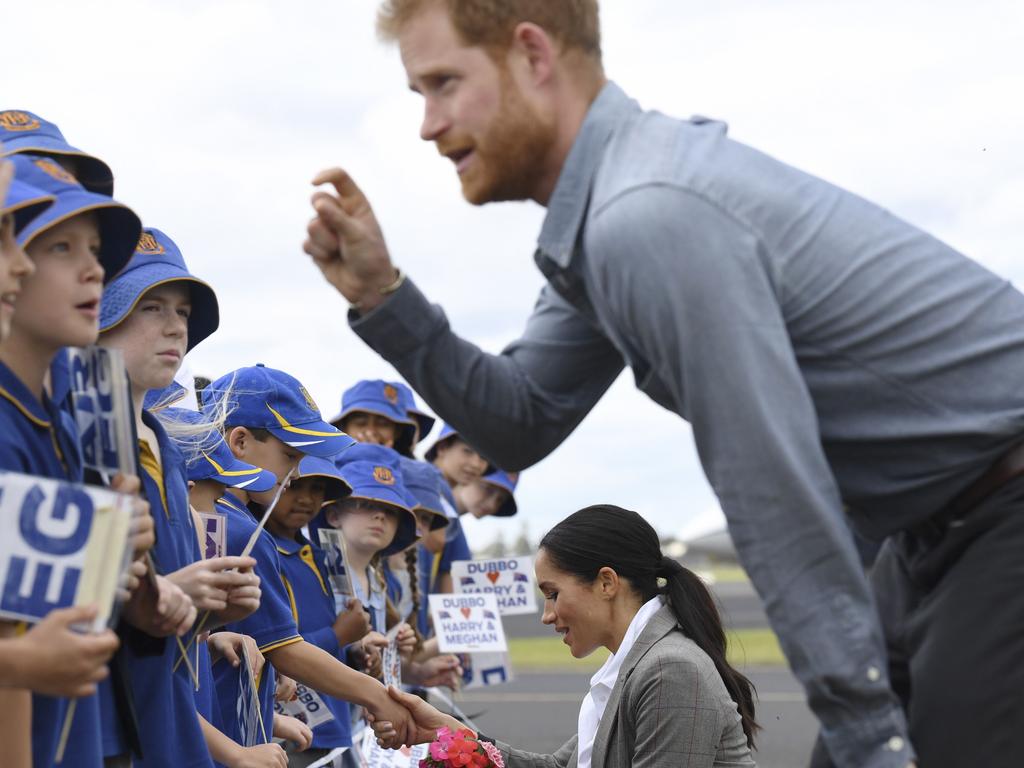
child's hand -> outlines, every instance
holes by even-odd
[[[412,656],[416,649],[417,643],[417,637],[411,626],[404,622],[399,624],[396,636],[398,651],[400,656],[404,661],[408,661]]]
[[[295,718],[285,715],[275,714],[273,724],[273,736],[296,744],[297,750],[301,752],[309,748],[313,738],[311,729],[306,724]]]
[[[344,646],[355,642],[366,635],[370,631],[371,627],[369,615],[357,598],[348,599],[345,611],[338,614],[334,624],[334,630],[340,645]]]
[[[275,696],[275,700],[279,702],[287,702],[295,699],[297,692],[297,683],[291,678],[279,673],[276,679]]]
[[[371,631],[363,637],[359,644],[359,646],[365,655],[365,671],[368,675],[379,678],[382,672],[382,659],[381,650],[387,646],[388,642],[387,638],[379,632]]]
[[[403,679],[411,684],[427,687],[443,686],[457,691],[462,684],[463,669],[457,656],[453,655],[441,655],[420,662],[415,661],[403,666]]]
[[[230,768],[287,768],[288,760],[286,753],[282,747],[275,743],[270,743],[247,747],[240,747],[237,754],[229,763]]]
[[[155,592],[148,580],[144,580],[125,606],[123,613],[127,621],[142,631],[155,637],[161,637],[173,635],[182,636],[194,625],[198,613],[191,600],[179,587],[163,576],[155,576],[153,583],[156,587]]]
[[[215,663],[221,659],[228,661],[232,666],[238,668],[243,658],[243,647],[247,649],[254,679],[258,677],[265,663],[265,658],[252,637],[234,632],[216,632],[209,635],[208,645],[211,656],[211,662]]]
[[[256,564],[254,559],[249,557],[221,557],[197,561],[168,575],[169,579],[182,589],[192,600],[198,609],[220,613],[220,623],[226,623],[244,618],[252,612],[249,605],[245,605],[246,612],[236,617],[238,606],[232,605],[233,610],[229,610],[228,594],[231,590],[248,587],[259,589],[259,577],[249,570],[244,572],[240,569],[252,569]],[[258,606],[258,595],[255,604]]]

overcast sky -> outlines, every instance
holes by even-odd
[[[495,353],[519,334],[542,282],[531,257],[544,210],[530,203],[475,208],[462,201],[453,167],[418,137],[421,104],[407,88],[396,50],[375,41],[372,0],[166,0],[42,1],[4,6],[0,108],[29,109],[59,124],[70,142],[105,159],[116,170],[116,196],[177,241],[193,271],[214,285],[221,303],[221,330],[189,356],[194,370],[212,376],[259,361],[288,371],[303,381],[328,417],[336,411],[341,391],[359,378],[393,377],[394,372],[346,328],[344,303],[301,251],[313,175],[327,165],[344,165],[367,192],[385,228],[393,258],[445,310],[457,331]],[[603,0],[603,27],[606,72],[646,107],[682,117],[699,114],[728,121],[732,137],[865,196],[932,232],[1018,285],[1024,285],[1024,3],[1014,0],[964,2],[797,1]],[[697,462],[687,424],[638,395],[627,371],[569,441],[521,479],[520,518],[468,525],[473,544],[489,541],[500,526],[513,539],[524,519],[534,539],[556,521],[587,503],[612,502],[640,510],[666,535],[711,525],[719,512]]]

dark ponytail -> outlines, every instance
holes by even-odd
[[[737,707],[749,748],[754,748],[754,735],[760,728],[754,718],[754,687],[748,679],[729,664],[726,657],[726,638],[718,610],[710,592],[698,576],[675,560],[662,555],[658,533],[638,513],[611,505],[597,505],[578,511],[559,523],[546,534],[539,545],[558,569],[573,575],[585,583],[593,583],[602,567],[610,567],[636,591],[644,602],[659,594],[664,594],[684,633],[710,657]],[[665,581],[664,587],[659,587],[659,578]]]

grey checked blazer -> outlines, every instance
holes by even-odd
[[[625,659],[598,728],[592,753],[592,768],[756,768],[747,745],[737,709],[711,659],[684,635],[669,607],[664,605],[650,620]],[[508,768],[577,768],[577,736],[573,737],[553,755],[544,755],[517,750],[497,741]]]

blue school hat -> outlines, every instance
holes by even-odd
[[[497,517],[508,517],[517,514],[517,506],[514,496],[514,491],[517,486],[519,477],[519,473],[507,473],[501,470],[496,470],[481,477],[481,481],[500,488],[508,492],[508,498],[494,515]]]
[[[124,269],[104,287],[100,308],[100,333],[111,330],[125,320],[147,291],[157,286],[173,282],[187,282],[190,291],[191,311],[188,320],[188,352],[213,333],[219,325],[219,309],[216,295],[210,286],[190,273],[178,247],[166,234],[154,228],[146,228],[139,239],[133,256]]]
[[[430,432],[436,422],[435,418],[419,408],[412,390],[405,382],[392,382],[393,386],[399,391],[399,405],[408,415],[416,421],[419,427],[419,434],[417,443],[422,441]]]
[[[352,414],[360,412],[374,414],[388,419],[397,425],[395,448],[399,453],[407,453],[411,451],[415,429],[415,425],[401,405],[400,392],[393,384],[382,380],[363,380],[358,382],[343,393],[341,401],[341,412],[330,422],[340,428],[343,420]]]
[[[410,499],[410,505],[413,509],[420,508],[433,514],[429,530],[434,531],[449,525],[449,521],[441,501],[441,493],[439,483],[443,481],[437,469],[428,463],[405,457],[402,457],[400,465],[404,484]]]
[[[395,510],[398,515],[398,527],[393,542],[381,552],[383,557],[403,551],[417,540],[417,519],[409,505],[408,492],[404,485],[399,454],[388,447],[366,444],[358,444],[336,458],[336,465],[341,476],[352,489],[349,499],[362,500],[384,505]]]
[[[105,271],[104,282],[108,282],[127,264],[135,249],[142,231],[141,221],[131,209],[107,196],[86,190],[78,180],[51,158],[29,155],[16,155],[13,159],[17,178],[55,197],[54,204],[30,221],[17,237],[18,243],[26,249],[35,237],[74,216],[89,212],[95,213],[98,220],[101,239],[100,261]]]
[[[54,196],[23,182],[18,179],[13,179],[7,192],[6,198],[0,202],[0,216],[10,214],[14,217],[15,233],[16,235],[33,219],[52,205],[55,200]]]
[[[203,406],[208,407],[215,401],[227,396],[229,413],[227,421],[229,425],[265,429],[286,444],[305,454],[326,458],[331,457],[356,444],[354,440],[323,420],[315,402],[299,381],[285,372],[258,364],[254,366],[239,369],[221,377],[202,390],[201,395]]]
[[[309,477],[322,477],[326,482],[325,504],[337,501],[350,495],[353,490],[341,475],[333,461],[315,456],[304,456],[299,463],[297,471],[293,476],[292,481]]]
[[[425,459],[429,462],[433,462],[437,455],[437,450],[440,445],[452,439],[457,438],[462,439],[459,433],[448,423],[444,423],[441,431],[438,437],[425,454]],[[497,468],[489,462],[485,469],[484,475],[494,472]]]
[[[177,381],[172,381],[168,387],[160,389],[149,390],[144,397],[143,408],[147,410],[152,410],[158,407],[165,408],[171,406],[185,398],[188,393],[187,388]]]
[[[22,110],[0,110],[0,141],[3,145],[3,156],[25,153],[62,158],[73,158],[79,179],[86,189],[110,197],[113,193],[113,175],[109,166],[97,158],[69,145],[56,125],[41,118],[33,113]]]
[[[186,462],[187,477],[189,481],[213,480],[223,485],[252,492],[270,491],[277,483],[277,478],[273,473],[242,461],[236,458],[220,433],[207,422],[201,413],[190,409],[169,407],[160,411],[160,419],[190,425],[208,424],[210,428],[204,432],[174,435],[175,441],[182,444]]]

